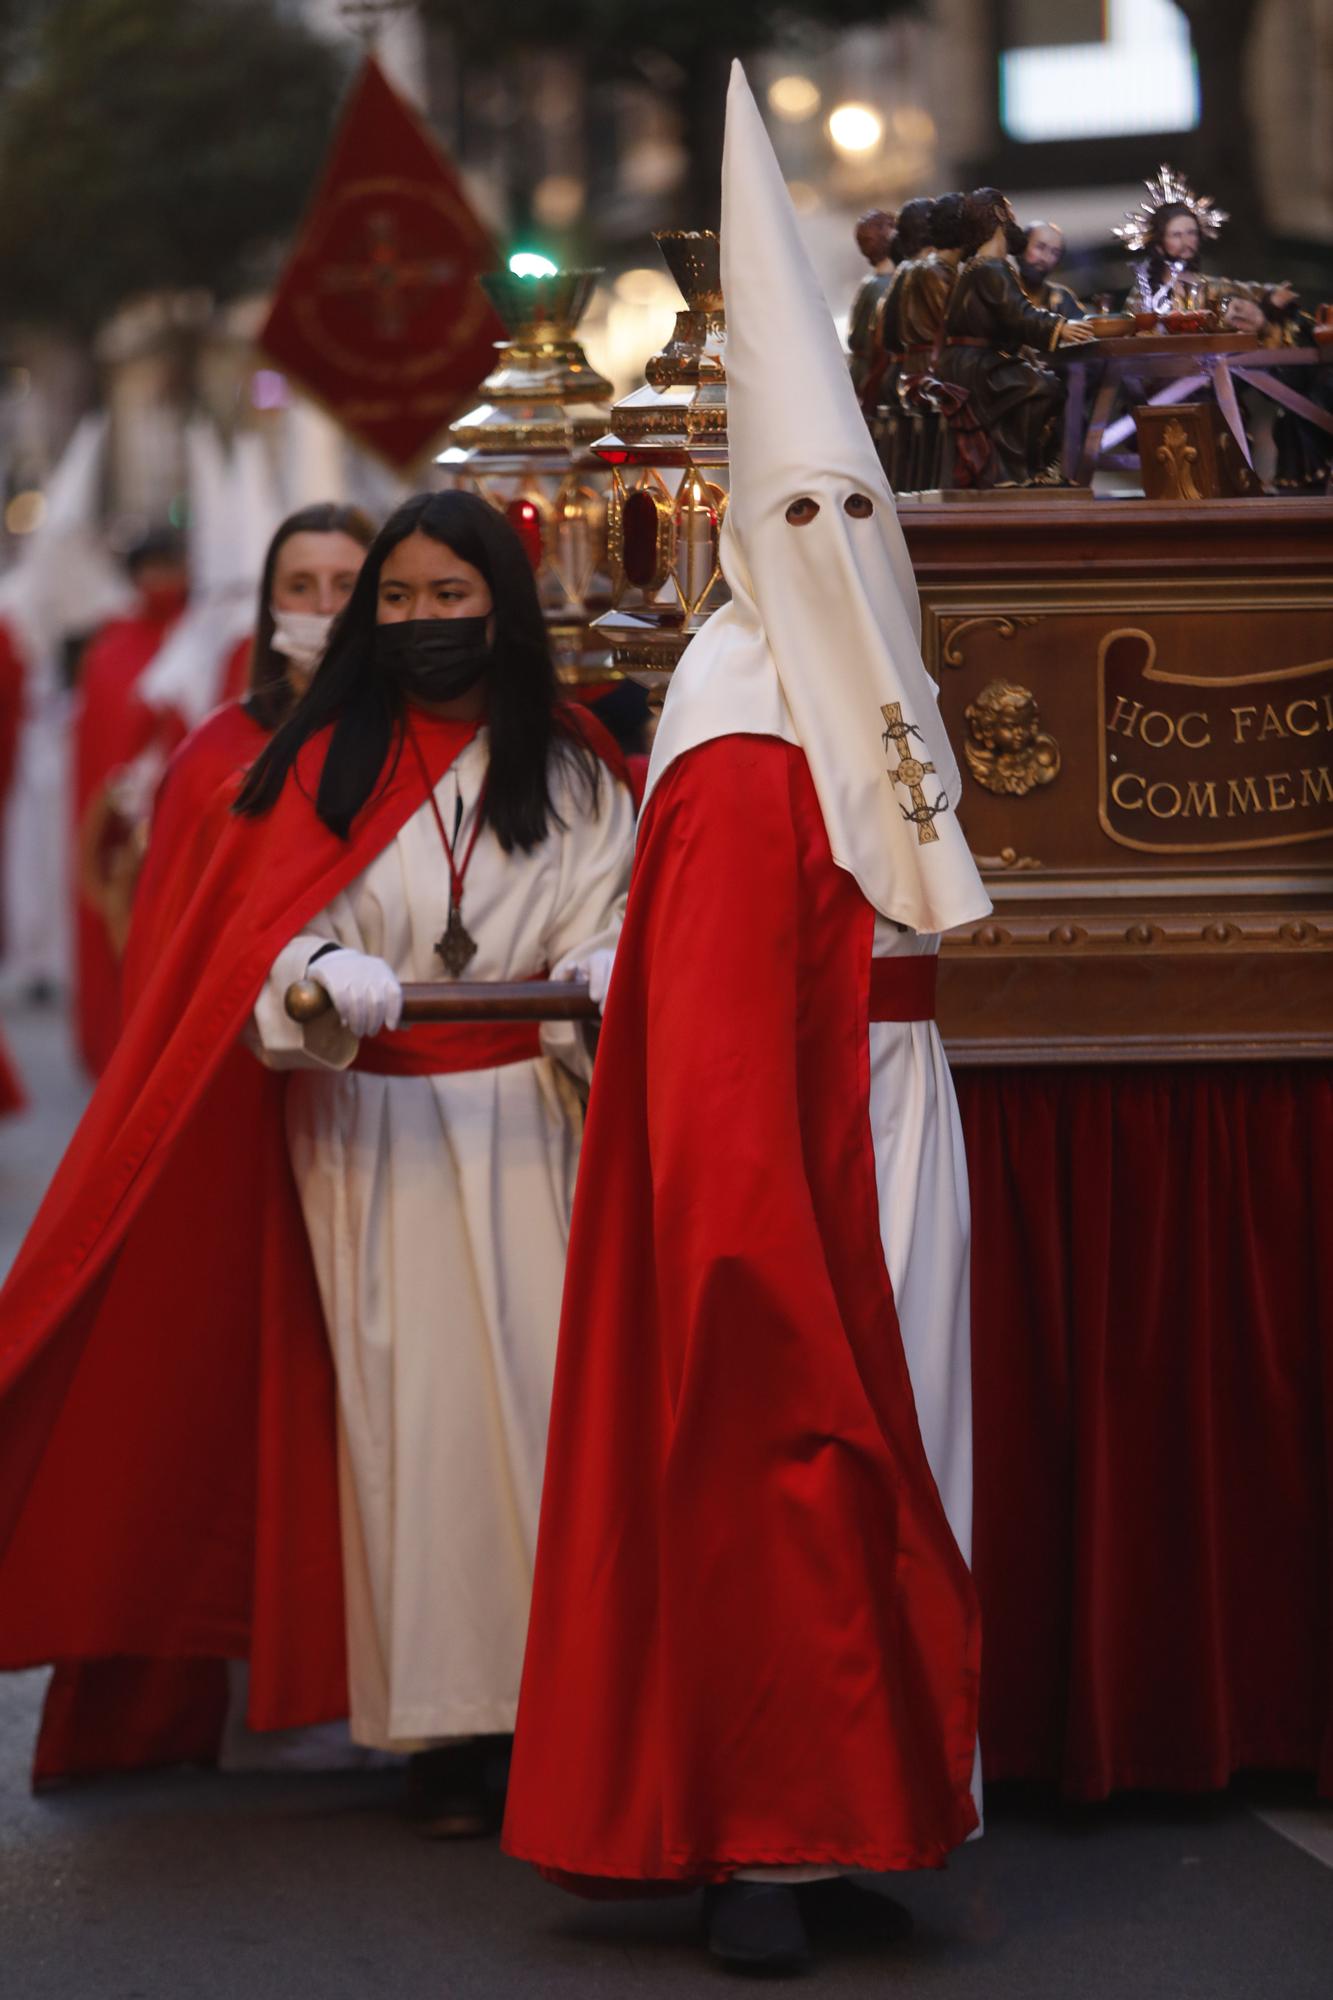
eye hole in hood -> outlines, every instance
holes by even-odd
[[[819,513],[819,502],[810,496],[804,495],[793,500],[787,507],[785,517],[789,524],[799,526],[808,525]]]
[[[873,501],[865,494],[857,492],[850,495],[844,502],[844,511],[854,518],[861,519],[870,517],[874,511]]]

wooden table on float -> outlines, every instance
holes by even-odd
[[[959,816],[996,907],[993,915],[950,934],[941,962],[939,1018],[953,1061],[971,1064],[1333,1056],[1333,499],[1265,496],[1184,504],[1063,493],[1046,498],[997,494],[900,504],[900,516],[921,592],[924,652],[963,775]]]
[[[1068,387],[1062,460],[1065,477],[1089,486],[1100,457],[1134,432],[1133,414],[1115,418],[1115,406],[1128,382],[1160,380],[1166,385],[1144,400],[1155,406],[1184,401],[1201,388],[1210,387],[1248,465],[1253,463],[1236,392],[1237,379],[1333,435],[1333,416],[1286,383],[1272,380],[1272,370],[1318,366],[1330,360],[1328,348],[1262,348],[1253,335],[1224,334],[1116,336],[1058,349],[1052,357],[1066,375]],[[1104,369],[1088,410],[1092,371]]]

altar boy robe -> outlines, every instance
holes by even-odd
[[[526,1629],[566,1246],[583,1117],[571,1072],[587,1075],[581,1035],[572,1025],[473,1031],[473,1053],[443,1057],[437,1074],[389,1074],[404,1034],[377,1036],[364,1049],[332,1014],[302,1030],[285,1013],[284,992],[329,940],[384,958],[403,982],[441,978],[436,946],[450,897],[439,824],[426,803],[364,872],[280,953],[255,1012],[256,1039],[267,1064],[291,1070],[286,1111],[290,1152],[324,1307],[338,1385],[341,1507],[352,1735],[360,1744],[397,1751],[440,1738],[513,1730]],[[634,814],[628,788],[603,771],[595,812],[563,764],[552,767],[557,824],[539,848],[505,854],[492,828],[483,826],[467,868],[462,914],[479,948],[467,976],[492,982],[537,978],[578,949],[614,942],[629,876]],[[461,855],[470,841],[488,764],[484,730],[453,763],[435,794]]]

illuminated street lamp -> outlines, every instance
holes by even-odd
[[[830,139],[837,151],[847,157],[862,158],[875,151],[882,141],[884,130],[883,118],[870,105],[850,102],[838,105],[829,116],[827,127]]]
[[[806,121],[818,111],[822,100],[819,88],[809,77],[793,74],[777,78],[769,87],[767,94],[769,106],[776,115],[788,122],[797,123]]]

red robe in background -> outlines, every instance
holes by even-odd
[[[248,689],[254,642],[252,636],[248,634],[240,640],[226,657],[222,666],[222,682],[218,698],[220,702],[226,704],[242,700]]]
[[[23,710],[25,667],[7,625],[0,619],[0,848],[4,841],[9,793],[13,777]],[[25,1100],[21,1084],[3,1037],[0,1035],[0,1117],[22,1108]],[[5,912],[0,906],[0,958],[3,954]],[[4,880],[4,870],[0,866],[0,880]]]
[[[112,621],[89,643],[82,662],[75,732],[74,792],[75,910],[75,965],[74,998],[76,1045],[86,1067],[95,1077],[104,1069],[121,1028],[120,964],[103,916],[88,898],[83,866],[100,813],[100,799],[110,776],[158,741],[168,750],[183,734],[180,724],[151,710],[136,694],[137,682],[159,651],[178,614],[155,615],[146,607],[133,616]]]
[[[57,1666],[48,1688],[35,1763],[36,1783],[170,1761],[212,1761],[230,1699],[225,1660],[125,1658],[69,1660]],[[217,710],[186,738],[171,759],[155,800],[150,842],[138,881],[122,974],[127,1018],[165,953],[226,823],[235,786],[228,782],[253,762],[268,734],[238,702]],[[209,1235],[224,1257],[253,1253],[271,1228],[283,1234],[302,1224],[274,1167],[282,1150],[283,1082],[239,1046],[228,1052],[206,1104],[174,1152],[171,1173],[180,1194],[182,1229],[191,1230],[192,1190],[208,1187],[212,1208]],[[278,1349],[260,1337],[255,1366],[256,1401],[281,1421],[285,1388]],[[322,1399],[329,1393],[306,1313],[295,1329],[297,1347],[305,1349],[298,1377]],[[252,1305],[263,1298],[262,1261],[247,1279]],[[271,1163],[267,1178],[252,1171],[256,1156]],[[172,1198],[161,1197],[164,1218]]]
[[[247,769],[268,741],[268,733],[240,702],[228,702],[203,721],[175,751],[163,776],[155,800],[148,847],[136,886],[132,918],[123,967],[124,1007],[128,1014],[201,879],[212,847],[225,830],[233,790],[226,782]]]
[[[746,1866],[800,1863],[882,1871],[938,1865],[977,1823],[971,1792],[979,1677],[979,1619],[972,1581],[950,1531],[924,1452],[882,1244],[869,1100],[869,1011],[874,914],[851,875],[835,867],[805,755],[777,739],[730,735],[681,755],[649,798],[600,1045],[573,1217],[532,1609],[504,1836],[505,1848],[572,1886],[717,1879]]]

